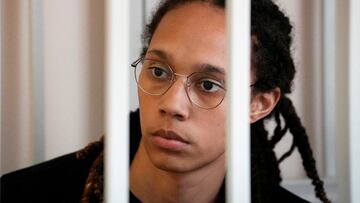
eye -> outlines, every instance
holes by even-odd
[[[152,66],[154,67],[149,67],[149,68],[151,71],[153,77],[159,79],[168,79],[170,74],[169,73],[167,69],[159,67],[156,67]]]
[[[199,81],[198,85],[197,85],[199,89],[205,92],[209,92],[210,93],[215,92],[222,88],[220,84],[217,81],[209,79],[204,80],[200,81]]]
[[[151,69],[152,71],[153,76],[159,78],[164,77],[165,73],[166,74],[164,70],[160,68],[156,67],[155,67]]]

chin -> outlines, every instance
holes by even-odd
[[[148,155],[149,159],[153,166],[161,170],[172,173],[185,173],[193,171],[200,167],[198,165],[194,160],[190,160],[189,157],[184,157],[184,155],[174,153],[170,153],[162,151],[154,150],[146,150]]]
[[[164,160],[166,161],[160,160],[158,160],[154,159],[156,160],[151,160],[152,164],[157,168],[164,171],[172,173],[176,173],[178,174],[190,172],[195,170],[199,167],[194,166],[190,166],[192,165],[188,163],[182,163],[182,161],[170,160]]]
[[[167,154],[163,152],[158,152],[156,153],[148,154],[150,160],[154,167],[166,172],[180,174],[188,173],[200,170],[205,167],[211,165],[212,161],[205,160],[201,160],[194,158],[186,157],[176,154],[178,155],[172,154]]]

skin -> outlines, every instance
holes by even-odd
[[[130,174],[130,189],[143,202],[198,202],[216,202],[217,195],[223,181],[226,169],[225,165],[226,105],[226,99],[216,108],[209,110],[202,109],[192,104],[189,100],[184,87],[185,77],[178,77],[176,81],[168,91],[163,96],[151,96],[138,89],[142,137],[139,148],[131,165]],[[226,73],[226,56],[225,15],[224,10],[209,5],[205,3],[194,2],[185,4],[170,11],[164,16],[157,28],[150,43],[146,57],[162,61],[170,65],[175,72],[183,75],[187,75],[200,70],[205,63],[218,68]],[[250,120],[254,122],[269,114],[274,107],[279,98],[280,92],[276,90],[270,93],[253,95],[252,98]],[[186,143],[176,143],[168,148],[161,145],[155,133],[159,130],[176,132]]]

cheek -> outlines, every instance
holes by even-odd
[[[203,132],[200,134],[203,134],[203,141],[205,140],[203,147],[209,147],[213,149],[224,150],[225,146],[226,134],[226,117],[223,109],[220,109],[220,110],[212,112],[205,113],[202,117],[203,118],[198,120],[200,124],[199,126]],[[205,146],[205,142],[206,144],[208,146]]]
[[[212,123],[214,124],[203,128],[204,136],[200,142],[201,143],[199,146],[198,156],[202,158],[199,158],[205,162],[212,162],[220,157],[225,153],[226,149],[226,136],[224,124],[217,122]]]
[[[145,95],[143,93],[139,88],[138,91],[138,97],[140,109],[143,105],[144,107],[144,103],[146,100],[145,99]]]
[[[153,121],[156,109],[156,104],[153,97],[149,96],[145,94],[140,91],[138,94],[139,103],[140,115],[141,127],[143,131],[144,132],[145,132],[144,130],[148,128],[148,124],[152,122],[150,121]]]
[[[144,93],[140,90],[138,90],[138,94],[139,104],[140,111],[145,112],[152,111],[150,110],[155,109],[156,105],[155,107],[154,97],[146,94]]]
[[[212,125],[212,132],[216,132],[216,135],[212,135],[218,137],[219,140],[224,140],[226,139],[226,118],[225,109],[221,108],[223,109],[218,109],[220,110],[216,112],[215,115],[211,116],[209,116],[212,120],[211,119]],[[224,142],[226,141],[222,141]]]

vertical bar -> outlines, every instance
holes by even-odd
[[[44,67],[43,42],[44,37],[43,22],[43,0],[31,0],[31,23],[30,21],[31,28],[31,69],[32,73],[31,78],[31,109],[32,118],[31,118],[33,145],[32,147],[33,151],[33,159],[34,163],[38,163],[45,160],[45,150],[44,119],[44,72],[43,65]]]
[[[360,136],[360,93],[359,89],[360,85],[360,82],[358,78],[360,75],[360,37],[360,22],[359,24],[360,16],[360,0],[350,0],[350,4],[349,9],[350,9],[349,36],[349,99],[349,147],[350,151],[349,153],[350,181],[350,198],[352,203],[356,203],[360,202],[360,157],[359,159],[360,151]]]
[[[228,97],[229,101],[227,122],[228,120],[227,157],[228,164],[227,181],[227,201],[233,203],[250,203],[250,143],[249,116],[250,94],[249,90],[250,80],[250,15],[250,0],[229,0],[225,3],[227,4],[228,51],[228,62],[229,68],[228,80],[230,84],[228,88]]]
[[[336,95],[335,97],[336,83],[333,82],[336,80],[335,72],[336,72],[336,31],[336,0],[327,0],[323,2],[323,49],[323,79],[324,77],[323,88],[324,92],[323,95],[324,107],[323,111],[324,125],[324,133],[325,155],[323,156],[325,159],[325,178],[335,178],[336,174],[336,162],[334,158],[336,155],[335,145],[336,141],[336,126],[333,124],[336,123],[336,110],[334,107],[336,104]]]
[[[2,131],[2,118],[3,114],[2,109],[2,97],[3,99],[2,92],[3,92],[2,87],[2,75],[3,67],[2,56],[3,58],[2,51],[2,41],[3,41],[2,37],[2,33],[1,29],[3,29],[2,21],[4,20],[2,8],[3,1],[0,1],[0,177],[3,173],[3,155],[5,154],[3,150],[2,143],[3,138]]]
[[[106,24],[106,123],[105,154],[105,201],[111,203],[128,202],[129,194],[128,165],[129,167],[129,137],[128,128],[129,124],[128,120],[129,106],[128,98],[129,92],[129,53],[129,8],[130,3],[129,0],[106,0]]]
[[[336,124],[335,130],[336,136],[336,177],[338,198],[338,202],[345,203],[350,203],[350,188],[349,159],[349,119],[349,88],[348,84],[349,78],[349,13],[349,4],[350,0],[342,0],[340,1],[336,0],[336,34],[335,32],[336,40],[336,70],[335,75],[336,77],[334,82],[336,86],[335,108],[336,122],[333,124]]]

